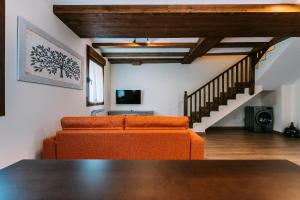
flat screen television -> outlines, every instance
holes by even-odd
[[[116,90],[116,104],[141,104],[141,90]]]

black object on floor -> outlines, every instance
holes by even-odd
[[[251,107],[246,107],[245,110],[245,128],[248,130],[256,132],[273,132],[273,122],[274,120],[273,109],[272,107],[260,106],[255,106]]]
[[[297,130],[292,121],[290,125],[290,126],[285,129],[284,135],[288,137],[296,137],[294,138],[300,137],[300,133],[299,130]]]

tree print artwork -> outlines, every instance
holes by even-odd
[[[33,66],[35,72],[41,72],[45,70],[50,74],[48,75],[53,74],[54,75],[58,73],[59,73],[61,78],[68,77],[66,78],[78,80],[80,79],[80,67],[78,63],[74,60],[66,55],[60,52],[55,50],[51,50],[50,46],[47,48],[42,45],[36,45],[38,46],[33,46],[30,54],[31,60],[31,66]]]

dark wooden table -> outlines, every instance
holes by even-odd
[[[0,171],[0,199],[7,200],[19,199],[24,200],[28,199],[32,200],[37,199],[74,199],[133,200],[190,200],[194,199],[213,200],[219,199],[224,200],[300,200],[300,166],[287,161],[53,161],[25,160],[17,163]]]

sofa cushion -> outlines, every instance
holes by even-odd
[[[128,159],[128,143],[124,134],[124,130],[65,130],[57,132],[56,141],[57,145],[57,159],[96,159],[115,160],[119,160]]]
[[[139,130],[125,130],[128,144],[130,144],[127,149],[130,156],[130,159],[135,160],[190,160],[190,140],[189,131],[181,129],[165,130],[161,130],[141,129]]]
[[[187,129],[188,127],[188,118],[186,117],[175,117],[155,116],[126,116],[125,119],[125,129],[127,130],[142,129],[151,129],[155,130],[170,129]]]
[[[98,116],[96,117],[66,117],[62,118],[61,122],[62,128],[65,130],[80,129],[88,129],[113,130],[124,130],[124,117],[122,116],[108,116],[110,117],[104,116]]]

